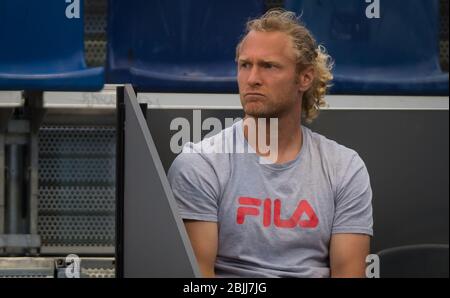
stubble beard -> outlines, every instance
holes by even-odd
[[[254,103],[243,103],[243,108],[246,115],[252,117],[256,119],[262,118],[266,119],[275,118],[279,118],[285,114],[291,109],[293,108],[293,104],[290,102],[288,103],[282,100],[282,103],[276,103],[278,104],[270,103],[264,103],[266,104],[260,103],[256,108]],[[246,105],[252,105],[249,107]]]

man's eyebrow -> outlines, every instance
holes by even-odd
[[[249,60],[245,58],[238,58],[238,62],[249,62]]]
[[[282,63],[282,62],[274,60],[268,59],[262,59],[264,60],[260,60],[256,61],[256,63],[261,64],[268,64],[281,65]],[[249,59],[244,57],[245,58],[240,58],[239,57],[238,62],[250,62],[250,60]]]
[[[269,60],[262,60],[257,62],[260,64],[270,64],[278,66],[281,66],[282,64],[281,62],[273,60],[267,59]]]

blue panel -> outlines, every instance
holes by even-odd
[[[103,88],[103,68],[97,68],[88,69],[85,64],[84,57],[83,30],[83,1],[80,1],[80,18],[66,18],[66,7],[71,4],[64,1],[46,0],[33,1],[21,0],[1,0],[0,8],[0,90],[27,90],[31,89],[38,90],[97,90]]]
[[[403,0],[380,1],[380,18],[374,18],[370,19],[366,17],[366,9],[369,4],[360,0],[348,0],[344,1],[330,0],[285,0],[286,9],[294,11],[302,15],[301,19],[319,42],[325,46],[335,61],[334,79],[332,93],[344,93],[375,94],[448,95],[448,74],[441,71],[439,63],[439,0],[408,0],[407,3]]]
[[[138,0],[126,3],[115,0],[110,2],[110,15],[109,40],[113,41],[110,45],[108,55],[108,66],[111,73],[107,77],[113,82],[131,82],[139,88],[155,92],[237,92],[235,56],[235,48],[244,31],[246,22],[249,18],[261,15],[264,11],[264,0],[249,0],[245,1],[233,0],[172,0],[168,1],[158,0]]]

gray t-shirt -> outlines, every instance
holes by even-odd
[[[329,247],[331,235],[338,233],[356,233],[372,235],[372,194],[368,172],[364,163],[357,153],[302,126],[303,145],[295,160],[282,164],[263,164],[243,137],[242,120],[218,134],[195,144],[187,143],[170,168],[168,176],[182,218],[218,223],[219,243],[215,269],[217,277],[329,277]],[[221,152],[248,152],[244,153],[225,153]]]

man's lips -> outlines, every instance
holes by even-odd
[[[265,97],[265,95],[261,93],[253,92],[248,92],[250,93],[246,93],[245,92],[244,97]]]

